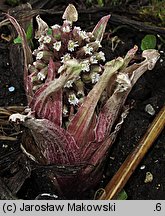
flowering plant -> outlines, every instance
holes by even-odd
[[[39,43],[38,48],[33,51],[34,61],[26,69],[27,57],[25,54],[25,88],[28,100],[29,111],[27,115],[15,114],[10,116],[10,121],[15,121],[19,120],[30,132],[25,134],[22,146],[24,153],[37,163],[43,165],[52,165],[56,166],[53,177],[56,186],[58,191],[67,197],[71,197],[81,193],[99,181],[102,174],[103,167],[102,166],[110,147],[113,143],[123,121],[127,114],[127,110],[121,112],[125,101],[132,87],[143,73],[147,70],[152,70],[159,57],[157,50],[147,50],[142,53],[144,60],[140,63],[131,64],[131,61],[134,57],[138,48],[136,46],[128,52],[124,58],[120,57],[107,62],[104,54],[101,50],[101,44],[107,23],[110,17],[109,15],[102,18],[98,23],[92,32],[85,32],[79,27],[73,26],[73,22],[77,22],[78,14],[76,9],[73,5],[69,4],[63,15],[64,22],[62,26],[55,24],[50,28],[38,15],[36,18],[38,26],[35,36]],[[9,19],[16,27],[20,35],[24,36],[24,32],[18,24],[15,19],[8,15]],[[25,37],[23,38],[24,51],[27,46]],[[114,124],[119,115],[118,123]],[[114,131],[111,130],[114,125]],[[74,182],[74,188],[71,186]]]

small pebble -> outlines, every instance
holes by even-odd
[[[4,148],[8,148],[8,145],[4,144],[1,146]]]
[[[156,187],[157,190],[160,189],[160,185],[161,186],[159,183]]]
[[[8,88],[9,92],[14,92],[15,91],[15,87],[13,86],[11,86]]]
[[[145,108],[145,111],[149,114],[153,116],[154,114],[155,116],[155,111],[152,105],[151,104],[147,104]]]
[[[163,61],[163,59],[160,59],[160,63],[164,62]]]
[[[145,165],[143,165],[139,168],[142,170],[144,170],[145,169]]]
[[[144,183],[148,183],[153,181],[153,176],[151,172],[146,172],[146,176],[144,182]]]

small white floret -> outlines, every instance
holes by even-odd
[[[62,28],[63,32],[68,33],[72,30],[71,29],[70,26],[66,25],[68,26],[65,26]]]
[[[105,54],[101,51],[97,54],[99,54],[99,59],[103,61],[107,60],[105,58]]]
[[[100,77],[101,76],[97,73],[93,73],[91,76],[92,82],[93,84],[98,82],[98,81]]]
[[[85,61],[81,62],[82,71],[83,71],[86,72],[84,71],[89,72],[90,70],[90,65],[89,60],[83,60]]]
[[[46,77],[45,74],[44,74],[40,72],[37,74],[38,81],[39,80],[43,81]]]
[[[57,51],[59,51],[61,48],[61,41],[58,41],[53,44],[53,48]]]
[[[68,88],[72,87],[72,85],[74,81],[73,80],[69,80],[69,82],[68,80],[64,86],[66,88],[67,87]]]
[[[41,51],[37,53],[36,60],[39,60],[43,58],[43,51]]]
[[[47,35],[47,36],[44,37],[43,42],[44,43],[50,43],[51,41],[51,37]]]
[[[70,94],[68,100],[70,104],[75,106],[76,105],[79,103],[79,100],[74,93],[72,94]]]
[[[93,64],[97,64],[98,62],[97,58],[95,57],[97,56],[91,56],[90,59],[90,63]]]
[[[68,45],[68,50],[72,52],[73,50],[74,52],[75,48],[79,46],[78,43],[78,41],[69,40]]]
[[[79,35],[82,39],[86,39],[89,38],[86,32],[84,31],[79,31]]]
[[[88,44],[82,48],[84,49],[86,55],[87,54],[92,55],[93,47],[90,47]]]
[[[69,53],[66,54],[60,58],[62,59],[61,62],[63,63],[71,59],[71,57]]]

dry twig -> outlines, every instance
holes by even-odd
[[[104,192],[103,193],[99,198],[101,200],[108,200],[115,199],[118,194],[127,182],[130,177],[145,155],[156,139],[164,128],[165,124],[165,106],[164,106],[155,118],[153,122],[143,137],[133,151],[128,156],[117,172],[110,181],[105,188]]]

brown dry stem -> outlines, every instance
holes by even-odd
[[[130,153],[124,162],[116,173],[107,185],[103,193],[99,198],[101,200],[110,200],[115,199],[118,194],[122,189],[125,185],[132,174],[143,158],[154,142],[164,128],[165,124],[165,106],[164,106],[155,118],[151,125],[148,129],[143,137],[132,152]]]

